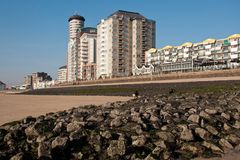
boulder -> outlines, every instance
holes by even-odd
[[[194,123],[199,123],[200,117],[199,115],[193,114],[188,117],[188,121],[190,121]]]
[[[61,137],[60,136],[56,137],[52,142],[52,146],[51,144],[52,148],[60,147],[58,148],[65,148],[67,144],[68,140],[68,137]]]
[[[209,125],[207,126],[206,127],[206,128],[211,134],[216,135],[219,133],[216,128]]]
[[[145,145],[143,144],[145,144],[147,140],[145,136],[143,135],[139,135],[141,136],[134,136],[130,137],[132,138],[132,145],[135,146],[141,147]]]
[[[110,126],[113,127],[120,127],[122,124],[123,123],[120,116],[119,116],[115,118],[111,121]]]
[[[217,146],[209,142],[204,141],[202,144],[204,146],[209,149],[210,149],[214,152],[224,153],[223,152],[218,146]]]
[[[112,140],[110,143],[109,147],[107,148],[107,152],[108,156],[113,157],[117,155],[122,156],[124,155],[126,151],[125,141],[124,139],[121,139],[117,140]]]
[[[205,140],[209,139],[209,132],[202,128],[196,128],[195,131],[196,134],[200,137]]]
[[[227,140],[222,138],[222,139],[219,140],[219,144],[221,145],[224,150],[225,151],[229,151],[227,150],[233,149],[233,147]]]
[[[39,143],[37,150],[38,158],[48,158],[46,157],[51,158],[51,151],[50,144],[46,142],[41,142],[43,143]]]
[[[205,109],[205,112],[212,115],[217,113],[217,110],[213,109]]]

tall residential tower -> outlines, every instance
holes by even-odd
[[[79,74],[78,67],[78,48],[79,40],[77,37],[78,33],[84,26],[84,21],[85,21],[84,17],[83,17],[79,15],[73,15],[68,19],[69,25],[69,40],[68,44],[67,61],[67,81],[69,81],[69,82],[78,80],[78,72]]]
[[[155,40],[156,36],[155,21],[146,18],[140,14],[135,12],[131,12],[119,10],[111,15],[106,19],[101,21],[97,26],[98,33],[97,36],[97,77],[115,77],[128,76],[132,75],[133,71],[136,66],[142,66],[145,62],[145,51],[151,48],[155,48]]]

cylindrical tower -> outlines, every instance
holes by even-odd
[[[84,17],[76,14],[76,15],[71,16],[68,20],[69,24],[69,39],[74,38],[78,37],[77,36],[77,32],[83,28],[84,27],[84,23],[85,19]]]

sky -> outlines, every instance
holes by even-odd
[[[166,45],[180,45],[185,42],[189,41],[194,43],[202,41],[208,38],[220,39],[236,33],[240,33],[240,0],[0,0],[0,80],[7,84],[8,86],[22,84],[25,76],[34,72],[46,72],[56,79],[57,77],[57,69],[61,66],[66,64],[68,36],[68,18],[73,14],[77,13],[85,17],[85,27],[96,27],[100,20],[104,19],[117,10],[123,10],[137,12],[148,18],[156,21],[156,47],[160,48]]]

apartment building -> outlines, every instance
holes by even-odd
[[[73,15],[68,19],[69,25],[69,40],[68,44],[67,61],[67,81],[71,82],[77,80],[79,76],[78,63],[79,58],[78,55],[78,49],[79,39],[77,36],[78,34],[84,26],[84,24],[85,18],[79,15]]]
[[[63,83],[67,81],[67,66],[63,66],[59,68],[58,71],[57,81],[60,83]]]
[[[95,68],[96,64],[96,52],[97,34],[97,28],[87,27],[80,30],[82,31],[77,33],[79,34],[77,36],[79,40],[78,49],[78,77],[76,77],[80,80],[88,80],[97,79],[94,77],[86,78],[86,70],[88,71],[90,66],[91,69],[92,67]],[[96,75],[96,73],[91,73],[91,75]],[[90,70],[93,71],[97,71],[95,70]]]
[[[97,26],[97,78],[110,78],[115,77],[128,76],[132,75],[133,69],[136,66],[142,66],[145,62],[145,51],[151,48],[155,47],[156,32],[155,31],[155,21],[146,18],[140,14],[136,12],[131,12],[119,10],[120,11],[115,12],[105,19],[100,22]]]
[[[146,61],[145,65],[149,65],[152,64],[155,68],[155,72],[156,70],[167,71],[178,71],[198,69],[204,70],[207,69],[215,69],[232,68],[240,66],[240,34],[235,34],[223,39],[214,39],[210,38],[198,43],[194,44],[190,42],[187,42],[179,46],[166,46],[162,48],[158,49],[151,49],[147,51],[145,57]],[[139,70],[142,68],[136,68]]]

